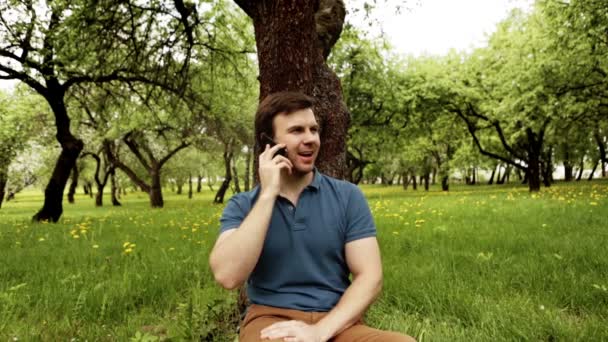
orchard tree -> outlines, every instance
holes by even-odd
[[[71,130],[65,95],[75,85],[85,83],[126,82],[144,82],[177,91],[181,88],[179,82],[187,71],[193,45],[197,37],[194,27],[198,22],[197,12],[194,7],[179,0],[172,2],[155,2],[145,6],[133,1],[119,2],[104,2],[84,0],[70,1],[63,0],[35,2],[1,0],[0,5],[0,79],[13,79],[22,81],[46,99],[55,117],[56,138],[61,146],[61,151],[45,191],[44,205],[32,219],[39,221],[46,220],[55,222],[61,217],[63,194],[68,178],[83,147],[83,142]]]

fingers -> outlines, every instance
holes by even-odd
[[[285,162],[286,163],[291,167],[293,167],[293,165],[291,161],[287,158],[283,156],[277,155],[272,159],[277,165],[281,162]]]
[[[260,158],[265,158],[263,159],[269,160],[273,159],[273,156],[277,153],[279,149],[284,148],[287,146],[284,144],[277,144],[271,147],[269,146],[271,145],[266,144],[264,152],[260,154]]]
[[[293,338],[289,341],[296,341],[294,335],[296,335],[296,330],[306,323],[299,321],[291,321],[287,321],[275,323],[261,330],[260,334],[262,339],[266,338],[270,339],[287,338]]]

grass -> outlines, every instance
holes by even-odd
[[[383,294],[368,312],[367,322],[377,327],[405,332],[422,341],[555,340],[608,341],[608,181],[557,184],[532,196],[521,186],[455,186],[446,194],[433,187],[430,192],[403,190],[398,187],[364,186],[378,229],[378,236],[382,251],[385,279]],[[64,204],[65,212],[59,224],[32,224],[29,219],[41,204],[42,195],[31,191],[4,205],[0,212],[0,340],[75,340],[116,341],[191,340],[230,341],[234,339],[235,295],[215,286],[207,264],[208,253],[217,235],[218,220],[223,206],[210,205],[213,195],[207,191],[190,200],[184,196],[166,195],[166,208],[158,210],[149,209],[145,194],[130,194],[123,198],[123,207],[94,208],[92,199],[80,195],[75,205]]]

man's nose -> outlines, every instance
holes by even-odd
[[[309,144],[315,142],[316,138],[316,133],[315,133],[310,130],[306,130],[303,141],[305,144]]]

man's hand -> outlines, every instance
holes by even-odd
[[[287,342],[324,342],[328,340],[322,336],[322,333],[318,326],[307,324],[301,321],[291,320],[293,321],[287,321],[275,323],[265,328],[261,332],[261,339],[282,339]]]
[[[285,148],[285,144],[277,144],[271,148],[268,144],[263,153],[260,154],[259,159],[259,175],[262,192],[271,196],[278,196],[280,189],[281,169],[286,169],[291,175],[293,165],[289,159],[283,156],[274,154],[281,148]]]

